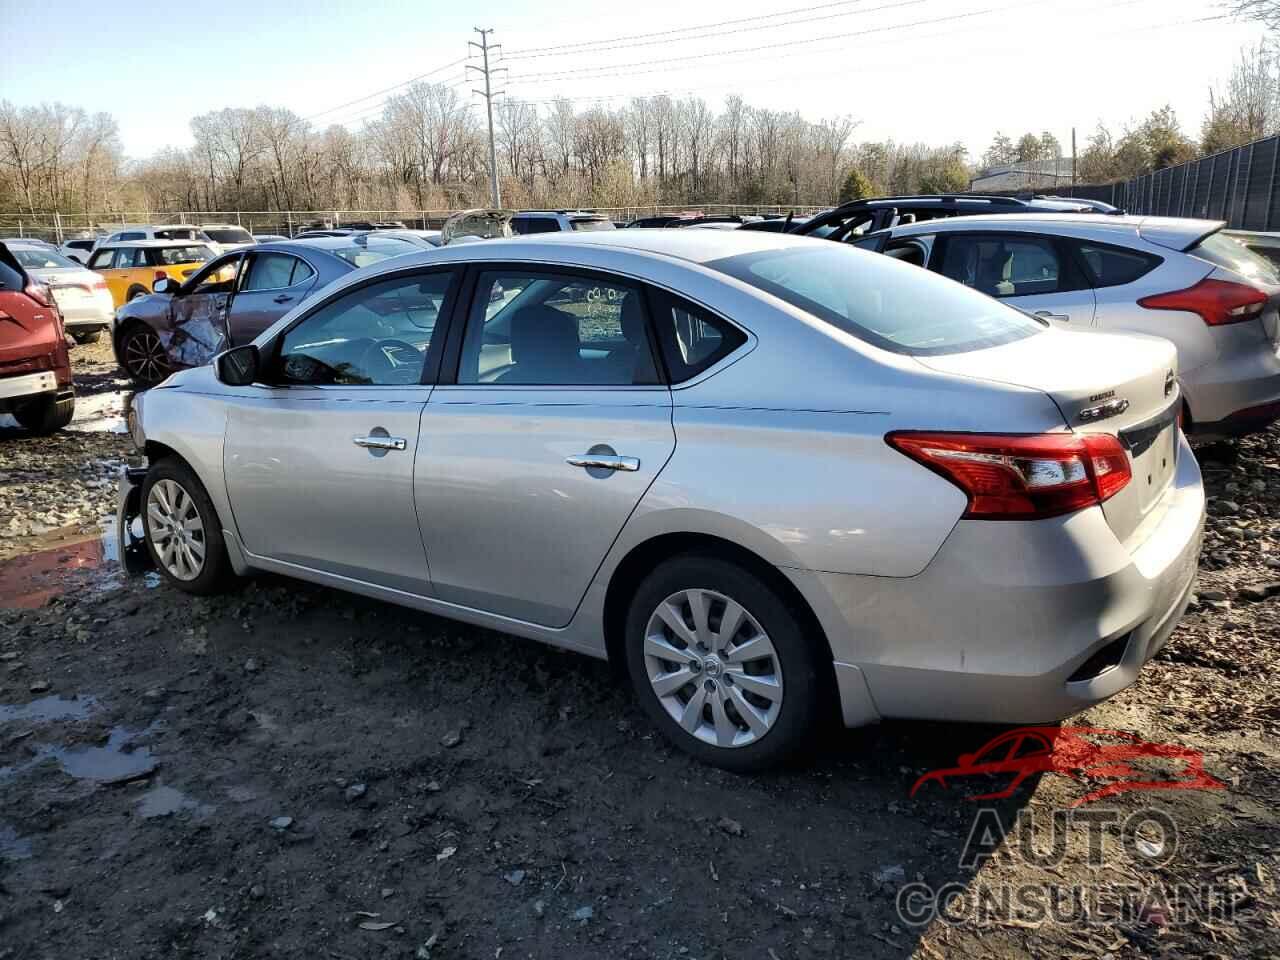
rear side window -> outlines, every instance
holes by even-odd
[[[145,239],[145,233],[138,231],[129,231],[116,234],[111,239],[114,241],[128,241]]]
[[[726,258],[706,264],[773,295],[859,339],[893,352],[920,356],[950,354],[1002,345],[1043,332],[1044,325],[1023,313],[932,273],[845,245],[832,243],[797,246]]]
[[[23,289],[25,285],[25,279],[16,259],[9,250],[0,251],[0,290],[6,290],[10,291]]]
[[[1053,242],[1049,238],[1009,235],[952,235],[941,238],[941,252],[936,268],[943,276],[990,296],[999,298],[1048,294],[1076,288],[1067,275]]]
[[[653,304],[655,329],[671,383],[676,384],[690,380],[709,368],[745,343],[746,336],[734,326],[702,309],[664,292],[653,291],[650,298]]]
[[[525,218],[514,218],[511,222],[511,228],[517,234],[527,235],[548,232],[559,232],[560,228],[558,221],[553,218],[543,217],[529,217]]]
[[[612,230],[616,228],[611,221],[603,219],[575,219],[571,221],[571,228],[575,231],[595,231]]]
[[[115,250],[110,249],[101,249],[92,256],[88,266],[92,269],[106,269],[110,267]]]
[[[1242,243],[1222,233],[1214,233],[1204,239],[1196,246],[1186,252],[1215,265],[1231,270],[1248,278],[1261,280],[1268,283],[1280,283],[1280,276],[1271,262],[1250,250]]]
[[[1158,257],[1135,251],[1109,246],[1083,243],[1076,246],[1080,256],[1092,276],[1093,286],[1098,288],[1122,285],[1133,282],[1151,271],[1163,261]]]
[[[242,287],[242,291],[270,290],[290,287],[295,282],[293,279],[297,265],[307,266],[300,260],[290,255],[274,253],[268,253],[253,257],[246,281]],[[299,281],[310,273],[305,270],[298,274]]]

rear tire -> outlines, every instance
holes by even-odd
[[[119,347],[119,359],[126,373],[135,384],[144,390],[163,381],[172,372],[163,345],[155,331],[145,324],[134,322],[120,334]]]
[[[141,493],[141,512],[147,549],[157,569],[170,584],[185,592],[197,595],[211,595],[223,592],[235,581],[216,511],[203,484],[187,464],[176,457],[168,457],[152,465],[145,476]]]
[[[150,291],[143,287],[134,287],[129,290],[127,297],[127,301],[132,301],[142,296],[148,295],[151,291]]]
[[[60,397],[51,393],[18,403],[13,409],[13,415],[20,425],[33,434],[43,435],[55,432],[70,423],[74,415],[75,399],[73,394]]]
[[[671,742],[701,761],[736,772],[760,771],[803,756],[812,745],[826,706],[821,671],[823,653],[804,631],[805,619],[771,586],[747,568],[712,555],[686,554],[662,563],[639,585],[626,617],[625,644],[627,670],[640,705]]]

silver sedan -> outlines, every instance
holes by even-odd
[[[275,571],[619,662],[644,708],[672,741],[704,760],[741,771],[770,765],[806,747],[829,710],[851,727],[889,717],[1025,722],[1061,719],[1121,690],[1167,640],[1193,589],[1205,504],[1199,471],[1179,428],[1175,348],[1159,338],[1062,331],[942,277],[840,244],[756,231],[628,231],[493,241],[404,256],[349,274],[210,367],[184,370],[134,401],[132,432],[150,467],[125,473],[120,496],[124,555],[147,554],[173,586],[201,595],[255,571]]]

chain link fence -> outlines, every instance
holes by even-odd
[[[113,232],[126,224],[232,224],[244,227],[252,233],[291,236],[305,229],[331,229],[350,224],[399,223],[409,228],[438,229],[455,210],[381,210],[206,211],[115,211],[92,215],[55,212],[19,213],[0,213],[0,238],[29,237],[61,243],[66,240]],[[700,215],[783,215],[793,212],[800,216],[823,208],[817,205],[798,206],[712,203],[708,204],[668,204],[584,209],[603,214],[620,223],[647,216],[691,214]]]

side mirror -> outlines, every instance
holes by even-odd
[[[260,356],[258,348],[253,343],[228,350],[214,358],[215,373],[219,381],[228,385],[239,386],[250,385],[258,379],[260,363]]]
[[[167,277],[161,277],[153,282],[153,292],[157,294],[162,294],[173,295],[177,291],[179,284],[171,278]]]

